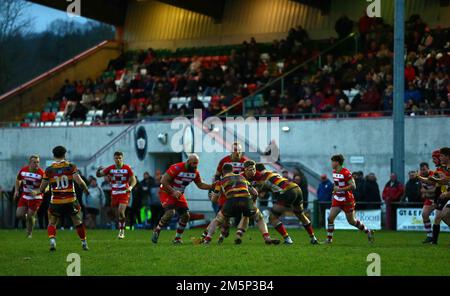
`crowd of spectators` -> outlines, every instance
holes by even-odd
[[[231,50],[229,56],[219,58],[194,56],[189,58],[161,57],[151,48],[138,54],[125,54],[109,63],[108,68],[101,76],[94,80],[66,82],[50,101],[57,101],[67,120],[84,120],[88,111],[94,109],[104,110],[102,118],[95,118],[99,125],[103,120],[114,121],[124,121],[154,116],[191,114],[195,108],[204,109],[204,116],[214,115],[235,104],[229,112],[233,114],[242,114],[242,99],[286,72],[298,68],[285,78],[283,88],[280,83],[275,83],[262,92],[263,104],[254,109],[247,109],[246,113],[263,115],[316,114],[326,114],[333,112],[348,115],[352,112],[390,112],[393,106],[393,28],[380,18],[370,18],[365,15],[356,23],[344,15],[336,23],[335,29],[339,38],[332,38],[324,44],[327,48],[341,41],[347,41],[321,56],[320,65],[317,61],[297,67],[318,54],[316,43],[309,38],[307,31],[300,26],[290,30],[286,38],[274,41],[263,49],[254,38]],[[408,19],[406,38],[405,96],[404,100],[406,112],[411,115],[448,113],[450,98],[449,74],[450,70],[450,30],[439,27],[432,30],[417,14]],[[355,53],[353,40],[344,40],[347,35],[358,30],[359,50]],[[185,105],[170,104],[172,97],[189,97]],[[212,96],[211,101],[206,105],[197,97]]]

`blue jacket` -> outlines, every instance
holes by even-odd
[[[317,191],[317,196],[319,201],[323,202],[327,202],[331,201],[332,196],[332,192],[334,187],[333,183],[328,179],[319,184]]]

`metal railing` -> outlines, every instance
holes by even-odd
[[[392,111],[377,111],[346,112],[309,113],[274,114],[260,114],[250,115],[256,118],[263,117],[269,118],[272,117],[277,117],[281,120],[300,120],[323,119],[367,118],[388,117],[392,117]],[[170,121],[182,115],[157,115],[159,116],[148,116],[143,118],[121,119],[108,119],[98,122],[94,122],[90,125],[72,125],[75,127],[93,127],[113,125],[128,125],[137,122],[143,123],[157,121]],[[412,117],[446,117],[450,116],[450,109],[431,109],[431,110],[415,112],[409,111],[405,111],[405,116]],[[31,126],[23,126],[23,122],[0,122],[0,128],[41,128],[47,127],[43,125]],[[224,120],[228,117],[225,113],[218,115],[212,115]],[[72,127],[71,125],[66,126],[47,126],[49,128]],[[189,119],[193,118],[193,115],[183,115],[184,116]]]

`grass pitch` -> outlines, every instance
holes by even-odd
[[[0,240],[2,247],[0,254],[0,275],[66,275],[68,253],[78,253],[81,257],[81,275],[216,275],[351,275],[364,276],[368,267],[367,256],[371,253],[378,253],[381,258],[381,275],[450,275],[450,234],[441,233],[439,246],[424,245],[420,242],[425,238],[423,233],[413,233],[380,231],[375,233],[375,243],[371,246],[363,233],[355,231],[336,231],[333,245],[310,246],[308,236],[304,230],[288,230],[296,244],[292,245],[265,246],[260,234],[253,228],[245,234],[243,245],[234,245],[233,232],[223,245],[216,245],[217,235],[210,246],[194,245],[189,237],[200,236],[201,229],[187,230],[184,236],[184,245],[174,247],[171,243],[175,231],[162,231],[158,245],[153,245],[150,240],[151,231],[126,231],[126,240],[117,240],[117,231],[105,230],[88,231],[89,252],[82,251],[80,243],[75,231],[57,231],[57,252],[49,253],[46,231],[36,230],[32,239],[27,239],[24,230],[0,230]],[[317,235],[321,240],[326,236],[325,231],[319,230]],[[270,229],[272,236],[278,237],[274,230]]]

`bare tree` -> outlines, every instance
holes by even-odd
[[[2,0],[0,3],[0,43],[4,42],[8,38],[15,35],[24,33],[28,31],[33,22],[33,19],[25,16],[27,8],[32,4],[23,0]]]
[[[16,36],[28,33],[33,23],[33,19],[26,15],[26,10],[31,4],[23,0],[0,0],[0,52],[1,50],[0,59],[0,67],[3,71],[0,71],[0,94],[6,91],[6,86],[10,80],[11,76],[12,64],[17,56],[18,53],[8,46],[8,40]]]

